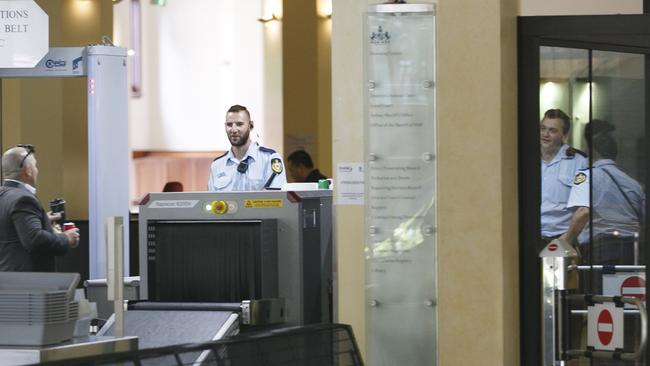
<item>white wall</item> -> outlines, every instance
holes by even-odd
[[[142,26],[142,97],[130,99],[129,108],[131,149],[138,150],[206,151],[228,149],[229,145],[222,124],[229,105],[240,104],[247,106],[251,112],[257,132],[265,143],[264,95],[264,26],[256,20],[262,13],[261,0],[170,0],[162,7],[151,5],[149,1],[141,0]],[[115,43],[129,47],[129,1],[124,1],[115,6]]]
[[[593,15],[616,14],[642,14],[643,0],[519,0],[519,15],[525,16],[548,15]]]
[[[281,46],[278,24],[265,26],[256,20],[263,12],[262,3],[266,3],[266,13],[272,8],[280,8],[281,0],[168,0],[165,7],[153,6],[146,0],[141,0],[142,12],[142,35],[143,97],[130,100],[129,108],[131,149],[137,150],[211,151],[227,149],[229,145],[223,132],[222,123],[226,108],[232,104],[239,103],[248,106],[256,123],[256,130],[263,143],[280,150],[282,146],[281,71]],[[630,14],[642,12],[642,0],[519,0],[519,15]],[[125,0],[115,6],[114,23],[114,38],[116,44],[129,47],[129,0]]]

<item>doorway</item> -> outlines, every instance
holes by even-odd
[[[571,220],[582,214],[584,222],[575,235],[561,236],[581,251],[580,287],[577,293],[608,294],[615,295],[611,277],[638,277],[637,288],[623,291],[623,295],[645,296],[647,290],[645,265],[648,254],[644,239],[647,235],[645,188],[648,184],[648,156],[647,135],[649,117],[647,111],[650,44],[650,17],[643,15],[618,15],[610,16],[521,17],[518,22],[519,72],[519,136],[521,361],[521,365],[541,365],[542,361],[540,266],[539,252],[543,236],[550,239],[567,231]],[[575,163],[577,170],[551,177],[544,169],[565,156],[567,146],[548,157],[540,141],[542,120],[547,110],[561,110],[563,114],[554,114],[562,127],[559,132],[563,143],[585,153],[584,163]],[[569,348],[587,348],[585,304],[571,304],[568,310],[571,315]],[[639,338],[638,313],[626,310],[626,342],[623,352],[632,352]],[[565,209],[570,214],[562,229],[547,229],[549,218],[544,216],[550,200],[557,210]],[[569,363],[582,365],[603,364],[586,358],[579,358]],[[564,129],[561,115],[567,115],[571,129]],[[622,272],[620,265],[629,265],[632,271]],[[553,184],[543,183],[541,179],[552,179]],[[607,361],[605,364],[636,364]],[[554,185],[554,191],[550,199],[548,189]],[[637,364],[646,365],[647,356]],[[561,220],[555,217],[549,221]]]

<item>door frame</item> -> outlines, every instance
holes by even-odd
[[[541,185],[539,135],[539,105],[539,89],[540,71],[539,52],[540,46],[553,46],[646,54],[645,70],[646,80],[645,105],[650,106],[650,41],[650,14],[636,15],[557,16],[518,17],[518,144],[519,194],[519,225],[520,335],[520,365],[541,365],[542,357],[540,262],[536,248],[540,238],[540,223]],[[650,144],[646,144],[645,152],[647,173],[643,186],[650,187]],[[645,115],[646,134],[650,132],[650,107]],[[644,225],[644,236],[650,239],[650,225]],[[645,263],[650,263],[650,250],[645,250]],[[650,212],[650,200],[646,200],[646,212]],[[650,346],[646,350],[646,359],[650,360]],[[646,293],[650,294],[648,281],[646,281]]]

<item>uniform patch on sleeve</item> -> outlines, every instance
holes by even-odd
[[[578,185],[586,181],[587,179],[587,175],[584,173],[580,172],[575,176],[574,180],[574,184],[577,185]]]
[[[283,169],[281,159],[277,158],[275,158],[271,160],[271,167],[273,171],[274,172],[278,174],[282,173]]]

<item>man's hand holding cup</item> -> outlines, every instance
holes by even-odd
[[[63,233],[67,236],[69,245],[72,248],[76,248],[79,244],[79,230],[73,222],[67,222],[63,224]]]

